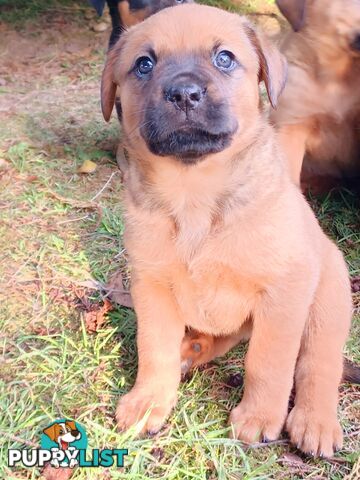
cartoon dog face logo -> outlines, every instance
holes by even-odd
[[[65,467],[73,468],[79,464],[79,451],[87,449],[87,436],[85,430],[81,425],[74,421],[66,419],[59,419],[42,431],[41,440],[41,448],[45,450],[51,451],[51,456],[50,463],[54,468]]]
[[[64,421],[66,422],[55,423],[43,430],[43,433],[49,437],[52,441],[58,444],[59,448],[63,450],[67,450],[72,442],[78,441],[81,437],[81,434],[77,428],[74,421]]]

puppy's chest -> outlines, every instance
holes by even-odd
[[[255,281],[240,274],[238,270],[227,263],[222,263],[220,258],[216,258],[216,251],[213,257],[195,259],[185,266],[182,275],[175,274],[172,280],[172,288],[187,325],[200,331],[218,335],[234,332],[246,321],[254,307],[256,297],[259,291]]]
[[[187,325],[204,332],[220,335],[236,331],[249,316],[253,307],[259,288],[254,273],[239,249],[231,237],[226,235],[226,231],[213,227],[205,238],[202,236],[205,226],[199,222],[198,228],[193,234],[191,246],[186,247],[186,239],[181,237],[176,239],[175,247],[183,268],[179,271],[174,272],[171,280],[172,288]],[[247,268],[241,271],[241,264],[247,264]]]
[[[187,325],[204,332],[220,335],[236,331],[249,316],[253,308],[259,289],[257,280],[259,273],[253,263],[253,257],[247,254],[249,242],[253,244],[254,240],[249,239],[249,232],[236,221],[227,221],[225,213],[215,207],[206,209],[199,201],[183,202],[180,208],[164,215],[156,214],[150,226],[148,221],[146,249],[141,243],[144,222],[138,219],[137,226],[131,233],[131,241],[127,243],[137,267],[151,271],[153,275],[158,275],[167,282],[173,293]]]
[[[173,218],[174,228],[173,245],[177,256],[182,262],[187,263],[191,262],[193,258],[201,252],[203,252],[210,239],[216,237],[216,218],[211,214],[205,214],[199,210],[190,205],[185,208]]]

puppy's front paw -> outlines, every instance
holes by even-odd
[[[124,431],[138,424],[137,433],[140,434],[148,433],[153,434],[159,431],[163,425],[167,417],[176,403],[176,393],[170,396],[165,390],[166,386],[163,391],[157,393],[135,388],[125,395],[119,400],[116,412],[117,423],[119,430]]]
[[[295,406],[288,416],[286,424],[286,428],[290,436],[291,442],[295,444],[299,449],[308,454],[315,456],[329,457],[333,456],[334,452],[342,447],[343,437],[341,428],[335,413],[328,413],[321,411],[311,410],[310,408]]]
[[[232,425],[233,429],[231,436],[249,444],[261,441],[270,441],[275,440],[279,437],[285,418],[275,412],[271,413],[260,408],[256,409],[241,402],[237,407],[233,409],[230,415],[230,424]]]

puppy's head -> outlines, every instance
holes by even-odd
[[[253,128],[259,116],[259,80],[265,82],[270,101],[274,107],[283,87],[286,74],[286,64],[280,53],[257,34],[245,18],[218,9],[194,4],[165,9],[127,32],[109,54],[102,78],[102,107],[105,120],[109,120],[114,102],[116,87],[119,86],[123,129],[128,145],[139,153],[142,147],[156,156],[171,156],[185,163],[193,163],[210,154],[218,153],[230,146],[233,141],[242,137],[249,129]]]
[[[276,0],[276,4],[292,26],[295,31],[300,31],[305,25],[329,46],[339,46],[348,52],[352,55],[360,55],[360,0]]]

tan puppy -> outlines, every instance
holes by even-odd
[[[181,372],[181,347],[186,326],[219,339],[222,347],[230,348],[243,334],[251,336],[246,362],[245,391],[240,403],[231,413],[234,436],[247,442],[278,437],[285,423],[293,442],[305,451],[330,456],[342,443],[342,433],[337,419],[338,387],[342,372],[342,350],[349,328],[352,306],[347,270],[340,251],[322,232],[308,204],[290,179],[275,135],[260,106],[258,82],[264,80],[271,103],[275,105],[283,87],[286,71],[284,60],[278,51],[256,33],[246,19],[215,8],[197,5],[184,5],[156,14],[130,30],[109,53],[102,80],[102,106],[105,119],[109,120],[118,85],[123,112],[123,131],[130,158],[125,187],[126,231],[125,240],[132,267],[132,294],[138,321],[138,374],[134,388],[120,400],[117,410],[118,426],[125,429],[136,423],[148,412],[142,431],[158,431],[175,405]],[[287,418],[288,401],[295,373],[297,392],[295,407]]]
[[[296,31],[290,33],[284,42],[284,51],[289,63],[289,78],[277,110],[272,112],[272,119],[280,130],[281,139],[290,162],[291,172],[295,181],[299,183],[303,159],[306,152],[303,174],[305,180],[314,176],[333,177],[338,178],[343,176],[352,178],[360,175],[360,0],[281,0],[277,0],[278,6]]]

